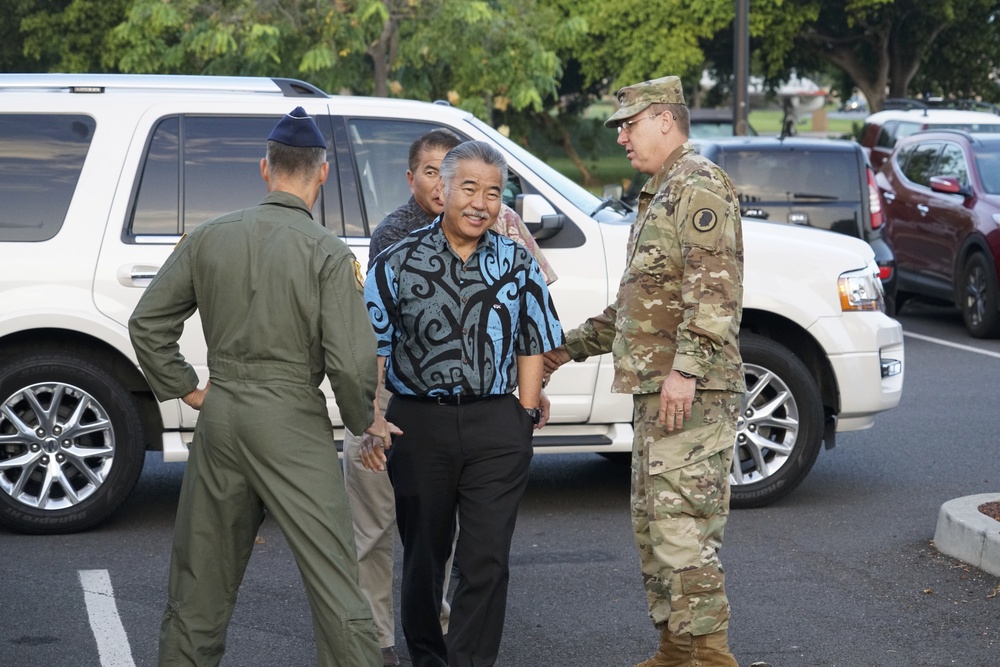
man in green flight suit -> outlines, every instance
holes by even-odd
[[[204,223],[180,241],[139,302],[128,326],[145,377],[159,400],[179,398],[200,412],[178,506],[170,571],[168,602],[160,632],[159,665],[217,665],[223,656],[227,628],[265,507],[284,532],[301,572],[310,603],[320,666],[378,667],[382,661],[369,606],[359,587],[353,529],[325,398],[319,386],[325,374],[331,382],[344,423],[355,432],[365,431],[389,443],[391,426],[373,412],[377,380],[376,341],[363,301],[360,268],[345,244],[314,221],[310,212],[328,175],[325,140],[315,123],[300,106],[280,121],[269,136],[261,170],[269,194],[258,206],[230,213]],[[180,353],[178,342],[185,321],[198,309],[208,348],[209,383],[199,390],[197,374]]]

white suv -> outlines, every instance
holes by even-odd
[[[161,450],[166,461],[184,461],[197,414],[178,401],[157,403],[138,368],[125,325],[136,301],[182,234],[211,216],[255,203],[265,194],[258,167],[266,136],[278,118],[300,104],[316,119],[329,141],[330,175],[316,208],[317,221],[344,238],[364,265],[372,227],[410,196],[404,176],[409,143],[430,129],[444,126],[467,138],[491,141],[505,153],[511,168],[510,200],[528,223],[560,278],[551,289],[563,323],[570,327],[601,311],[614,296],[623,267],[631,212],[612,201],[601,201],[466,112],[445,105],[372,98],[330,97],[302,82],[280,79],[91,75],[0,75],[0,524],[26,532],[63,532],[87,528],[105,519],[123,503],[137,482],[147,450]],[[898,404],[902,387],[903,345],[901,327],[881,311],[881,287],[870,247],[847,236],[747,221],[745,306],[741,344],[749,380],[733,472],[734,506],[763,505],[787,493],[807,475],[823,442],[832,447],[835,432],[867,428],[877,414]],[[547,390],[553,402],[551,422],[534,440],[538,452],[592,452],[626,457],[632,442],[632,397],[609,393],[613,367],[607,355],[560,370]],[[207,380],[206,352],[198,318],[191,318],[182,339],[182,351]],[[340,424],[332,399],[331,416]]]

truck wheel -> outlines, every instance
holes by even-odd
[[[974,338],[993,338],[1000,335],[1000,313],[998,313],[997,278],[992,263],[984,254],[978,252],[970,256],[962,271],[960,299],[959,303],[966,328]]]
[[[139,411],[131,394],[105,368],[67,353],[43,352],[0,359],[0,524],[20,532],[39,534],[67,533],[87,529],[103,521],[122,505],[134,488],[144,464],[145,445]]]
[[[731,477],[731,506],[735,508],[761,507],[770,504],[789,493],[799,485],[815,463],[822,443],[823,409],[819,390],[810,372],[800,359],[782,345],[758,335],[741,333],[740,348],[744,363],[747,390],[742,399]]]

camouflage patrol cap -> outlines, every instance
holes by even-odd
[[[676,76],[669,76],[651,80],[621,88],[616,94],[619,106],[618,110],[604,123],[606,127],[614,127],[622,120],[633,116],[653,104],[661,103],[686,105],[680,79]]]

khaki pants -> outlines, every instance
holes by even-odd
[[[392,486],[387,472],[372,472],[363,467],[360,458],[360,437],[345,429],[343,449],[344,480],[350,503],[358,561],[359,583],[372,608],[379,641],[382,647],[394,646],[393,568],[396,527],[395,503]],[[391,395],[382,387],[379,402],[383,412]]]
[[[390,479],[386,471],[378,472],[369,471],[361,464],[360,453],[361,437],[345,429],[343,449],[343,465],[345,485],[350,502],[358,560],[359,584],[371,606],[381,648],[395,646],[394,631],[393,574],[396,527],[395,500]],[[446,566],[440,620],[443,633],[447,634],[449,627],[450,605],[447,599],[454,553],[454,545]],[[392,396],[383,386],[378,403],[384,412]],[[458,529],[456,524],[456,543]]]

